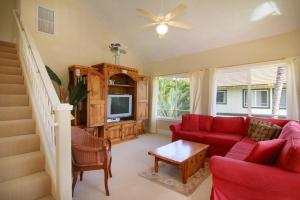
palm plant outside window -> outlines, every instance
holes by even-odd
[[[184,77],[182,77],[176,76],[178,77],[160,77],[159,80],[159,87],[158,102],[157,115],[159,118],[168,119],[180,119],[182,115],[190,113],[190,86],[189,79]]]

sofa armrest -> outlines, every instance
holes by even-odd
[[[281,197],[285,197],[288,199],[300,199],[300,192],[299,187],[300,181],[300,174],[298,173],[290,172],[280,168],[242,161],[224,157],[217,156],[213,156],[210,160],[210,167],[213,177],[214,182],[223,181],[232,186],[233,187],[237,186],[241,188],[246,188],[247,191],[251,191],[249,195],[254,194],[258,192],[266,197],[272,197],[276,196],[277,198],[272,199],[277,199]],[[224,189],[223,193],[226,193],[226,186],[228,189],[228,186],[216,185],[213,186],[219,189],[223,187]]]
[[[170,127],[170,129],[173,133],[181,130],[181,124],[183,123],[180,122],[176,122],[178,123],[175,123],[171,125],[170,125],[169,129]]]

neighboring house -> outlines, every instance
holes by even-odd
[[[236,86],[234,87],[223,87],[218,89],[217,96],[217,104],[216,108],[218,115],[235,115],[240,116],[247,115],[248,111],[247,94],[247,86]],[[254,115],[267,117],[272,114],[272,105],[274,93],[274,88],[267,85],[254,85],[252,91],[252,114]],[[284,88],[281,95],[279,115],[281,117],[286,117],[287,114],[286,109],[286,89]]]
[[[245,69],[241,69],[226,71],[220,71],[217,77],[217,94],[216,101],[217,105],[216,107],[217,115],[236,116],[246,116],[250,114],[254,116],[267,117],[273,117],[272,114],[273,102],[275,87],[277,79],[277,67],[282,65],[275,64],[277,65],[261,66],[253,66],[256,67],[250,70],[246,68]],[[286,83],[286,74],[285,69],[282,75],[282,80],[283,86],[281,94],[278,115],[279,118],[286,118],[287,114],[286,105],[287,101],[287,97],[286,88],[288,87]],[[251,88],[251,110],[248,106],[248,87]]]

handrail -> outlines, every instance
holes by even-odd
[[[73,107],[69,104],[65,104],[61,103],[55,90],[51,80],[46,70],[45,66],[27,27],[22,22],[16,10],[14,10],[13,13],[17,24],[19,36],[18,43],[18,52],[24,77],[32,104],[36,123],[37,131],[39,133],[47,162],[47,168],[49,171],[54,188],[52,189],[55,199],[72,199],[71,182],[72,178],[71,153],[71,116],[70,112]]]
[[[29,50],[31,51],[33,60],[35,63],[35,65],[37,72],[41,75],[43,84],[46,89],[46,92],[51,103],[54,108],[56,108],[60,103],[60,101],[51,81],[49,77],[44,64],[35,44],[31,36],[31,35],[26,34],[29,32],[22,22],[19,15],[18,16],[17,10],[13,10],[13,13],[16,20],[19,31],[23,33],[24,34],[20,34],[23,40],[26,41]]]

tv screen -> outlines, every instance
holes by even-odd
[[[127,97],[112,97],[111,100],[111,114],[113,114],[128,113],[129,111],[129,98]]]
[[[108,117],[111,118],[123,117],[127,117],[131,116],[132,110],[132,96],[130,95],[109,95],[108,100],[109,103],[108,108]]]

